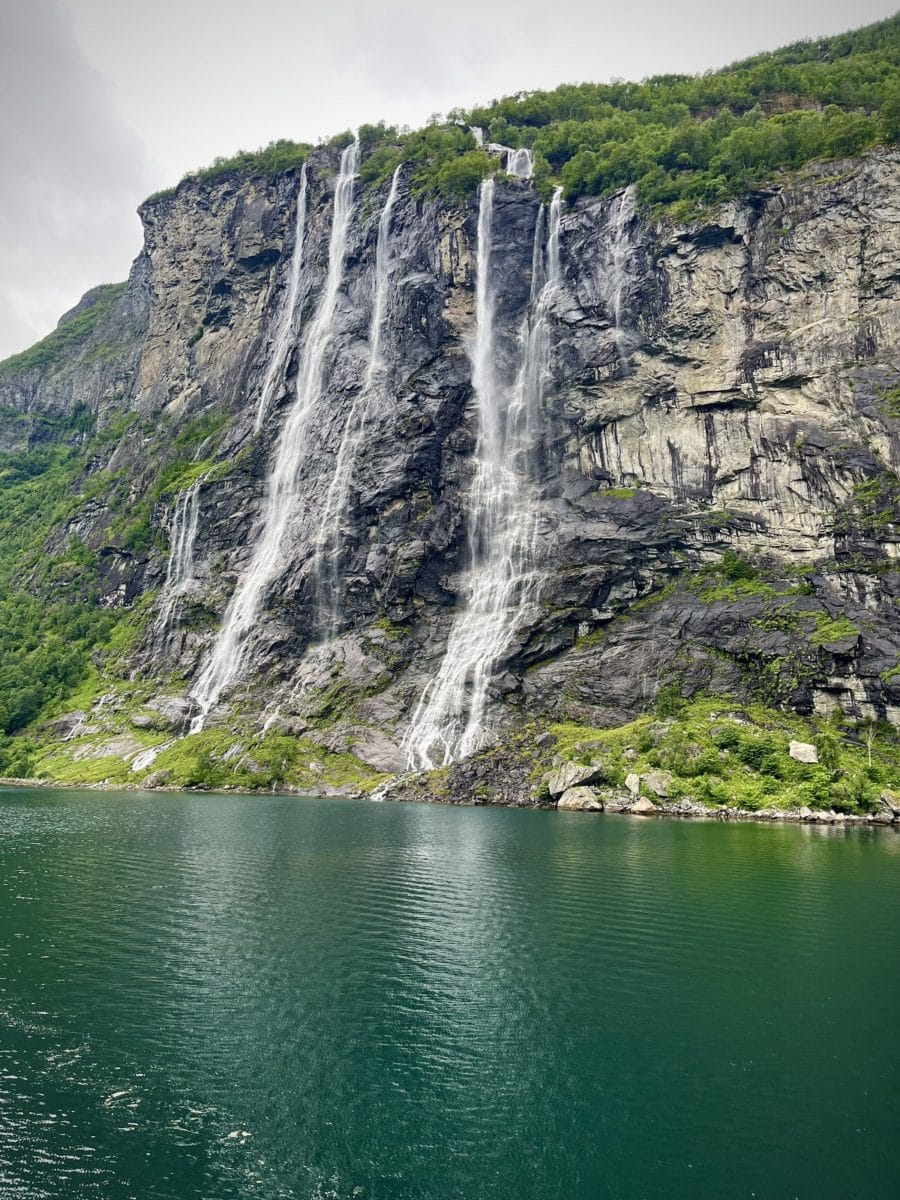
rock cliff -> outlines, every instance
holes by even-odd
[[[537,603],[520,623],[493,669],[488,711],[494,749],[455,767],[440,785],[458,796],[521,802],[532,797],[531,780],[513,748],[526,730],[562,722],[621,726],[660,702],[700,694],[819,715],[900,722],[900,153],[886,150],[810,169],[682,228],[635,211],[627,194],[563,208],[560,237],[562,283],[552,301],[550,351],[545,361],[535,561],[541,575]],[[266,479],[288,413],[308,327],[327,271],[337,155],[317,150],[308,162],[308,216],[295,322],[261,429],[254,416],[283,310],[294,238],[299,171],[264,179],[236,173],[207,184],[190,180],[141,209],[146,242],[126,285],[84,336],[50,362],[0,373],[0,434],[6,447],[35,443],[38,418],[88,411],[111,432],[80,483],[82,497],[48,539],[48,553],[77,538],[101,557],[96,584],[102,607],[143,613],[138,632],[81,723],[49,735],[69,757],[125,754],[134,779],[165,780],[163,749],[188,730],[193,686],[241,573],[248,569],[266,493]],[[467,504],[478,432],[470,355],[474,324],[478,204],[434,202],[411,195],[401,175],[390,227],[390,286],[381,341],[386,384],[371,405],[340,524],[338,631],[326,640],[318,623],[315,567],[323,505],[354,399],[364,384],[382,189],[357,190],[342,280],[324,361],[324,389],[307,429],[290,522],[274,580],[253,633],[248,666],[207,719],[217,754],[239,758],[253,772],[249,746],[262,730],[299,741],[327,790],[354,784],[354,766],[336,782],[327,764],[358,764],[360,778],[404,771],[401,738],[428,680],[439,670],[468,566]],[[510,377],[528,304],[538,200],[528,181],[498,180],[492,220],[497,370]],[[187,490],[197,497],[190,571],[180,584],[176,619],[161,638],[157,618]],[[145,505],[151,536],[128,547],[118,535],[122,510]],[[108,748],[136,730],[157,730],[127,751]]]

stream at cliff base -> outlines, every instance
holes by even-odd
[[[283,797],[141,794],[4,789],[0,796],[0,1190],[3,1199],[327,1200],[894,1200],[899,1194],[900,835],[889,829],[744,825]]]

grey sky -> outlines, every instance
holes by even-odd
[[[278,136],[311,141],[368,120],[421,124],[432,113],[514,92],[570,81],[633,78],[668,71],[700,71],[804,37],[836,32],[890,15],[896,0],[740,0],[646,0],[614,5],[600,0],[508,0],[455,0],[447,5],[408,0],[116,0],[0,0],[0,150],[5,169],[0,198],[0,357],[24,347],[51,329],[60,313],[96,282],[124,278],[141,241],[134,208],[148,192],[176,182],[186,171],[240,148],[252,149]]]

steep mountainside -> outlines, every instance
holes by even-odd
[[[264,176],[238,170],[184,183],[142,206],[146,242],[125,287],[94,289],[41,346],[0,366],[2,578],[10,599],[2,624],[6,772],[67,781],[351,789],[403,774],[393,793],[521,803],[547,802],[541,771],[568,758],[593,764],[593,779],[619,789],[628,770],[667,768],[664,790],[713,802],[734,794],[753,807],[788,795],[817,807],[869,807],[898,774],[894,727],[900,722],[900,151],[889,148],[807,168],[715,207],[687,225],[640,206],[632,190],[543,204],[530,180],[501,174],[465,199],[418,195],[402,165],[381,184],[358,181],[357,145],[313,151],[305,164]],[[819,740],[819,768],[777,759],[790,736]]]

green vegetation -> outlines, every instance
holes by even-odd
[[[93,331],[102,317],[107,314],[126,288],[125,282],[114,284],[102,284],[93,290],[93,298],[89,306],[84,308],[63,320],[57,328],[46,337],[27,349],[0,362],[0,379],[12,377],[30,369],[46,367],[59,360],[65,352],[84,341]]]
[[[106,734],[91,734],[76,738],[62,751],[58,745],[31,744],[25,773],[60,784],[137,784],[151,774],[155,783],[176,788],[231,789],[250,791],[269,791],[277,788],[370,790],[387,778],[351,754],[329,751],[308,737],[295,737],[272,731],[262,734],[255,731],[232,728],[225,730],[212,729],[174,740],[170,734],[130,730],[125,737]],[[159,746],[159,752],[150,766],[135,773],[130,761],[141,746]],[[130,754],[110,752],[125,739],[134,746]],[[21,739],[16,739],[13,748],[20,753]],[[133,697],[131,708],[140,706]]]
[[[800,43],[701,76],[669,75],[634,83],[564,85],[554,90],[517,94],[474,109],[451,112],[449,122],[404,135],[383,126],[366,127],[362,182],[383,183],[399,162],[410,162],[414,190],[453,198],[470,193],[496,164],[476,148],[464,126],[480,126],[490,140],[514,147],[529,146],[535,154],[535,184],[545,197],[558,181],[570,200],[580,195],[606,194],[634,184],[640,203],[671,208],[679,218],[752,188],[781,171],[798,169],[815,160],[851,157],[879,143],[895,142],[900,136],[900,16],[838,37]]]
[[[152,595],[128,610],[108,610],[99,605],[101,561],[96,552],[72,535],[63,548],[48,556],[47,541],[86,500],[101,494],[112,513],[107,535],[110,542],[134,553],[146,551],[157,535],[151,522],[151,498],[135,504],[125,473],[88,468],[134,425],[134,414],[126,414],[89,438],[94,416],[80,409],[61,419],[45,418],[39,436],[54,439],[27,451],[0,452],[0,774],[29,775],[39,742],[33,731],[38,722],[59,711],[89,679],[87,702],[111,681],[97,676],[98,653],[108,663],[123,656],[147,623]],[[175,441],[183,450],[200,444],[214,434],[221,422],[203,416],[183,427]]]
[[[856,485],[850,499],[837,512],[834,523],[835,533],[847,533],[855,530],[876,535],[900,522],[900,479],[893,471],[886,469],[878,474]]]
[[[361,184],[376,186],[386,182],[400,163],[408,164],[411,189],[416,196],[440,195],[448,199],[461,199],[475,191],[483,178],[499,169],[499,162],[477,147],[474,136],[461,125],[460,124],[434,125],[400,136],[395,129],[384,127],[364,127],[366,131],[377,130],[379,142],[363,161],[360,172]],[[360,130],[361,146],[367,145]]]
[[[900,385],[881,390],[880,399],[883,410],[886,415],[896,420],[900,420]]]
[[[705,603],[736,601],[744,597],[755,596],[771,599],[783,594],[792,594],[794,589],[790,588],[785,592],[778,592],[772,584],[762,578],[760,568],[729,548],[719,561],[704,568],[693,576],[689,583],[690,589]]]
[[[538,178],[560,178],[570,199],[583,194],[603,194],[633,183],[641,203],[675,206],[680,216],[745,191],[784,169],[799,169],[811,160],[849,157],[881,142],[895,142],[900,134],[900,17],[836,37],[798,43],[701,76],[666,75],[635,83],[565,85],[552,91],[521,93],[464,114],[464,119],[485,129],[492,140],[534,148]]]
[[[399,130],[381,123],[361,126],[359,134],[363,157],[360,175],[363,186],[383,185],[400,163],[407,164],[414,194],[460,200],[473,192],[482,178],[499,169],[497,160],[478,148],[469,126],[481,127],[490,141],[534,150],[536,188],[545,198],[559,182],[570,200],[582,195],[603,195],[633,184],[640,203],[670,210],[684,220],[704,208],[751,189],[783,171],[796,171],[812,161],[845,158],[900,138],[900,15],[836,37],[801,42],[698,76],[671,74],[634,82],[566,84],[550,91],[522,92],[470,110],[457,109],[417,131]],[[240,151],[186,177],[209,183],[235,171],[267,176],[303,163],[313,147],[282,140],[254,152]],[[325,144],[337,151],[346,145],[352,134],[345,131]]]
[[[307,737],[294,737],[273,731],[241,737],[233,731],[213,729],[181,739],[159,755],[151,768],[156,774],[165,773],[167,783],[177,786],[250,790],[268,790],[283,786],[372,789],[385,778],[351,754],[330,752]],[[235,754],[236,736],[239,752]]]
[[[860,630],[849,618],[845,617],[830,619],[817,613],[816,629],[809,635],[810,644],[817,646],[823,646],[847,639],[857,639],[860,635]]]
[[[29,450],[0,453],[0,774],[30,775],[44,739],[36,731],[41,722],[73,705],[89,706],[103,690],[117,687],[116,671],[141,635],[152,612],[152,593],[128,609],[105,609],[99,605],[101,558],[75,536],[49,557],[46,543],[85,502],[100,495],[110,512],[103,540],[135,555],[146,554],[161,537],[152,520],[152,504],[205,476],[211,478],[234,468],[234,461],[218,462],[211,451],[228,417],[203,413],[174,430],[155,419],[136,430],[147,442],[147,469],[142,481],[143,497],[135,501],[135,478],[125,469],[114,472],[95,466],[139,422],[135,414],[126,412],[96,433],[93,413],[79,407],[66,417],[30,417],[30,437],[40,443]],[[53,778],[94,782],[73,765],[74,776],[51,772]],[[205,459],[194,462],[194,453],[207,451]],[[177,456],[166,462],[165,449]]]
[[[666,717],[647,716],[613,730],[574,724],[561,724],[550,727],[557,740],[553,750],[569,761],[603,763],[604,783],[620,789],[628,772],[640,775],[657,770],[671,773],[670,800],[689,798],[712,806],[735,805],[746,809],[811,807],[856,813],[874,810],[882,788],[900,788],[900,741],[892,727],[842,728],[822,721],[812,722],[758,705],[737,705],[723,698],[705,698],[684,702],[670,694],[657,705]],[[804,764],[791,759],[787,750],[792,738],[817,745],[819,764]]]
[[[255,151],[242,150],[229,157],[218,157],[208,166],[189,173],[183,180],[195,180],[202,183],[211,183],[231,174],[238,173],[270,177],[287,170],[299,167],[306,161],[312,148],[310,145],[280,138]],[[175,187],[161,190],[150,195],[144,203],[150,204],[174,195]]]
[[[0,773],[28,774],[29,749],[26,743],[12,742],[9,736],[28,726],[47,705],[68,693],[86,675],[91,651],[108,636],[116,620],[112,614],[99,611],[90,585],[95,561],[92,552],[75,538],[57,558],[48,559],[40,551],[46,536],[71,506],[71,496],[84,464],[84,454],[60,445],[24,453],[0,454]],[[28,574],[33,576],[33,591],[27,588]]]
[[[607,487],[598,489],[597,495],[603,498],[618,500],[632,500],[637,494],[638,490],[636,487],[621,486],[617,487]]]

